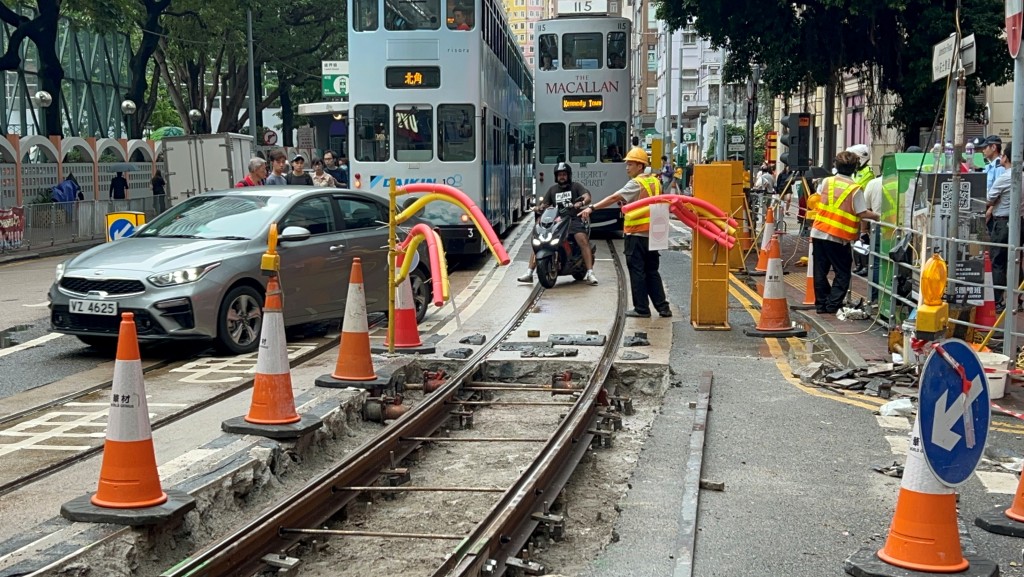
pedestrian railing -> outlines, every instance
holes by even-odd
[[[157,215],[153,196],[129,200],[90,200],[33,204],[27,204],[22,209],[19,223],[14,223],[15,219],[4,220],[0,233],[0,253],[10,253],[16,251],[27,251],[46,247],[106,239],[106,215],[111,212],[130,211],[146,213],[147,221]]]

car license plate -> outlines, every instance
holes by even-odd
[[[116,302],[90,300],[70,299],[70,312],[77,314],[85,314],[109,316],[115,316],[118,314]]]

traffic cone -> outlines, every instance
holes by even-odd
[[[983,304],[976,309],[974,324],[979,325],[988,329],[996,325],[997,321],[994,298],[993,278],[992,267],[989,252],[985,250],[984,255],[984,273]]]
[[[356,257],[353,261],[337,360],[334,372],[328,375],[322,375],[314,381],[316,386],[335,388],[351,387],[371,388],[389,383],[390,378],[379,378],[375,373],[371,355],[361,258]]]
[[[321,426],[319,418],[303,417],[296,413],[285,334],[282,292],[277,276],[269,276],[266,295],[251,405],[247,416],[222,421],[222,431],[233,433],[258,435],[273,438],[292,438],[301,436]]]
[[[770,257],[768,250],[769,244],[775,235],[774,209],[768,209],[767,216],[757,263],[755,270],[759,272],[767,272],[768,268],[768,261]]]
[[[419,335],[416,317],[416,309],[410,281],[407,277],[396,289],[396,297],[394,316],[394,343],[395,352],[427,354],[435,352],[436,347],[432,345],[424,345]],[[387,352],[389,348],[389,342],[386,337],[383,347],[371,347],[372,352]]]
[[[769,257],[761,308],[760,319],[755,329],[745,329],[743,333],[748,336],[781,338],[795,336],[806,336],[806,330],[799,328],[790,320],[783,279],[783,272],[780,247],[777,239],[772,237],[769,242],[768,252]]]
[[[998,565],[991,561],[972,555],[964,556],[961,547],[957,510],[957,497],[954,489],[941,483],[926,464],[920,430],[920,415],[912,430],[898,498],[886,543],[881,550],[861,549],[845,561],[844,568],[850,575],[907,575],[907,570],[926,573],[961,573],[967,575],[998,575]]]
[[[802,303],[791,305],[792,310],[810,310],[816,307],[815,298],[813,270],[814,266],[813,249],[813,241],[809,240],[808,245],[807,269],[806,274],[805,296]]]
[[[124,312],[120,326],[113,379],[108,423],[97,492],[93,495],[76,499],[62,506],[61,514],[71,520],[128,524],[150,524],[164,520],[185,507],[194,507],[195,503],[187,494],[176,493],[174,501],[169,504],[169,494],[162,489],[156,462],[135,322],[133,313]]]
[[[1009,508],[1004,505],[1000,505],[991,510],[976,517],[975,524],[979,527],[992,533],[1017,537],[1024,537],[1024,476],[1018,484],[1015,496]]]

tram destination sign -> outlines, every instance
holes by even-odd
[[[562,96],[562,107],[563,111],[599,111],[603,110],[603,96],[599,95],[588,95],[584,96]]]
[[[388,89],[417,89],[440,88],[440,69],[436,66],[407,66],[405,67],[387,67],[385,71],[385,84]]]
[[[608,0],[558,0],[557,5],[557,15],[580,14],[608,14]]]

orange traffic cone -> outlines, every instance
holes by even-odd
[[[222,423],[222,431],[234,433],[259,435],[274,438],[292,438],[300,436],[320,427],[320,419],[300,416],[296,411],[285,334],[282,293],[276,274],[268,280],[251,405],[247,416],[227,420]]]
[[[768,250],[769,256],[763,296],[762,301],[760,319],[755,329],[744,329],[744,335],[759,337],[774,337],[778,338],[794,336],[806,336],[806,330],[799,328],[790,320],[783,279],[783,271],[780,248],[778,240],[772,236],[769,242]]]
[[[390,378],[379,378],[375,373],[371,355],[361,258],[356,257],[353,262],[347,296],[338,356],[335,370],[332,374],[319,376],[315,381],[316,386],[335,388],[350,387],[370,388],[388,383]]]
[[[972,555],[966,557],[962,554],[957,512],[957,498],[954,489],[941,483],[926,464],[920,430],[920,416],[917,417],[911,433],[898,499],[886,543],[881,550],[861,549],[845,561],[844,568],[850,575],[907,575],[906,570],[927,573],[958,573],[970,569],[968,575],[998,575],[998,565],[992,561]]]
[[[74,500],[62,506],[62,515],[72,520],[129,524],[150,524],[161,521],[185,507],[192,508],[195,503],[186,493],[183,501],[179,492],[169,507],[160,508],[169,502],[169,496],[162,489],[156,462],[136,329],[133,312],[122,313],[114,371],[107,431],[97,492],[92,496]],[[157,518],[149,521],[154,509],[162,509],[155,512]],[[126,513],[111,510],[131,510]]]
[[[774,209],[768,209],[767,214],[758,260],[755,270],[761,272],[766,272],[768,269],[768,261],[770,257],[768,250],[769,244],[775,235]]]
[[[991,260],[988,251],[984,251],[984,273],[983,304],[977,308],[974,323],[981,326],[989,329],[996,325],[997,319],[994,298],[993,277]]]
[[[813,242],[808,238],[808,255],[806,276],[805,295],[802,303],[791,305],[792,310],[810,310],[816,307],[815,299],[814,282],[813,270],[814,266],[813,247]]]
[[[407,277],[396,289],[396,297],[394,316],[394,352],[427,354],[435,352],[436,347],[432,345],[424,345],[420,338],[417,324],[415,303],[410,282]],[[387,352],[389,348],[389,341],[385,339],[384,345],[380,347],[372,347],[372,352]]]

